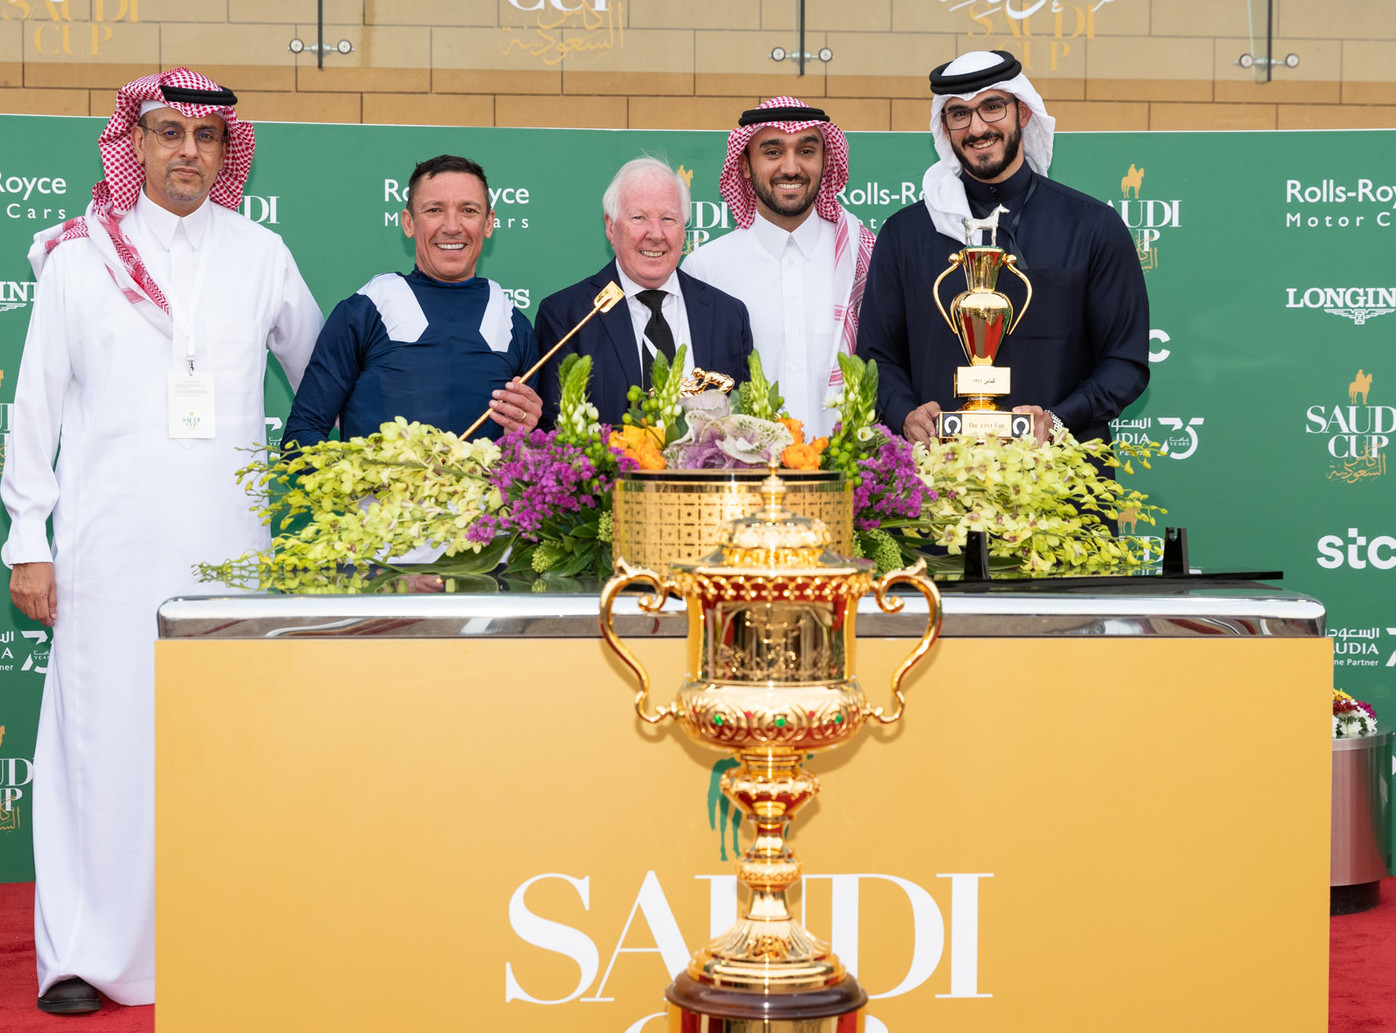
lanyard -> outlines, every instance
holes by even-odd
[[[194,372],[196,351],[195,322],[207,270],[210,255],[213,249],[211,240],[212,228],[211,222],[205,226],[204,239],[201,247],[195,249],[186,227],[181,227],[190,249],[198,252],[191,291],[187,298],[180,298],[185,304],[171,304],[171,316],[179,335],[183,336],[185,343],[185,359],[190,375]],[[170,259],[174,260],[173,248]]]

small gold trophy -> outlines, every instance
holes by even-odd
[[[670,1033],[861,1033],[867,995],[826,944],[812,936],[791,914],[785,894],[801,879],[802,867],[785,842],[788,822],[819,791],[819,781],[801,766],[805,755],[849,742],[867,719],[893,723],[903,714],[902,679],[939,635],[942,613],[939,594],[918,566],[873,579],[870,561],[844,558],[828,552],[829,533],[821,522],[790,514],[783,506],[785,488],[773,469],[763,485],[764,509],[726,524],[718,551],[701,562],[673,564],[669,577],[620,563],[622,572],[608,582],[601,593],[601,631],[606,642],[636,674],[640,687],[634,706],[649,724],[672,718],[699,744],[735,753],[740,765],[722,775],[722,790],[754,824],[754,841],[735,866],[748,894],[743,915],[731,929],[696,952],[685,971],[666,989]],[[886,592],[897,583],[910,584],[924,595],[930,605],[926,633],[891,678],[897,708],[890,714],[868,704],[853,672],[857,600],[871,589],[884,612],[899,612],[904,602]],[[655,588],[638,602],[645,613],[658,612],[671,594],[684,600],[688,611],[688,675],[672,704],[653,710],[648,707],[649,675],[613,630],[612,608],[619,591],[639,582]]]
[[[985,220],[965,219],[966,247],[950,256],[950,265],[938,277],[932,287],[936,305],[963,347],[970,365],[957,368],[954,391],[967,402],[958,412],[942,412],[938,419],[938,432],[941,437],[968,435],[979,437],[1024,437],[1033,434],[1032,415],[999,411],[993,400],[1011,392],[1009,368],[993,364],[1005,337],[1013,332],[1031,303],[1032,285],[1016,266],[1016,257],[996,246],[998,215],[1008,210],[999,205]],[[996,289],[999,274],[1004,267],[1021,279],[1027,290],[1026,299],[1015,320],[1011,300]],[[939,297],[940,283],[957,267],[964,267],[968,289],[955,297],[948,314]],[[975,230],[988,230],[991,243],[987,246],[972,245]]]

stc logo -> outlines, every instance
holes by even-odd
[[[1370,539],[1360,534],[1358,528],[1349,528],[1347,540],[1335,534],[1324,536],[1317,541],[1318,556],[1316,562],[1325,569],[1338,569],[1347,567],[1357,571],[1371,567],[1381,570],[1389,570],[1396,566],[1396,537],[1383,535]]]
[[[561,994],[555,987],[550,997],[532,978],[529,949],[510,948],[505,963],[505,1000],[550,1006],[616,1001],[605,991],[620,955],[657,952],[671,978],[685,969],[692,955],[655,871],[647,872],[603,970],[599,945],[583,931],[534,912],[525,898],[535,884],[555,880],[572,888],[585,911],[590,909],[591,878],[557,873],[542,873],[526,880],[511,895],[508,910],[511,929],[524,945],[569,958],[579,972],[574,985]],[[992,873],[957,873],[936,875],[949,883],[937,888],[948,895],[950,926],[940,905],[927,889],[907,879],[887,874],[859,873],[804,877],[806,882],[829,880],[831,891],[830,945],[851,973],[859,974],[860,885],[877,879],[899,888],[910,911],[914,940],[904,967],[890,977],[891,987],[882,991],[863,980],[873,1001],[904,995],[923,985],[937,971],[949,945],[949,992],[936,994],[936,998],[987,999],[978,987],[980,883]],[[737,920],[737,883],[735,875],[696,875],[695,879],[708,882],[709,936],[718,936]],[[639,948],[625,945],[638,916],[643,920],[655,947]],[[656,1032],[662,1027],[663,1012],[638,1016],[625,1033],[638,1033],[654,1018]],[[886,1033],[885,1024],[868,1014],[864,1033]]]

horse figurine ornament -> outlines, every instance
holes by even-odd
[[[977,231],[984,230],[989,231],[989,246],[996,246],[996,235],[1000,214],[1006,214],[1009,210],[1000,204],[992,210],[987,216],[981,219],[973,219],[967,218],[963,220],[965,228],[965,242],[967,246],[974,246],[974,235]]]

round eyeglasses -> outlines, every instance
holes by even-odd
[[[964,106],[948,107],[942,113],[943,120],[948,129],[960,131],[969,126],[976,113],[985,124],[995,123],[1004,119],[1010,107],[1015,102],[1011,99],[996,98],[985,101],[975,107]]]
[[[213,127],[203,126],[188,130],[172,125],[164,125],[153,128],[137,123],[138,127],[149,136],[153,136],[164,150],[173,150],[181,146],[188,135],[192,135],[197,149],[206,153],[215,151],[224,143],[226,132]]]

